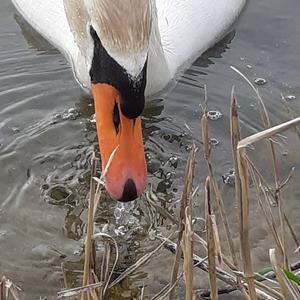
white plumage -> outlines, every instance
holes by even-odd
[[[163,89],[179,70],[188,67],[190,63],[202,53],[215,44],[226,33],[236,20],[245,4],[246,0],[150,0],[152,7],[152,27],[148,49],[148,62],[146,94],[151,95]],[[88,35],[88,29],[84,22],[79,23],[80,32],[71,31],[66,15],[63,0],[12,0],[15,6],[27,21],[42,35],[64,54],[72,66],[76,79],[84,89],[90,87],[89,69],[92,52],[92,40]],[[113,54],[115,59],[127,69],[129,74],[134,75],[138,73],[139,60],[133,59],[131,53],[124,53],[121,55]],[[74,15],[83,18],[87,18],[87,12],[79,5]],[[90,2],[97,3],[96,0],[74,1],[68,1],[76,7],[76,3]],[[143,60],[144,54],[141,50],[139,59]]]

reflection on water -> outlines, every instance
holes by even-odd
[[[0,164],[1,168],[0,177],[0,270],[26,290],[26,299],[37,299],[46,296],[51,300],[63,284],[61,262],[65,265],[71,285],[75,285],[81,276],[82,262],[82,248],[86,219],[86,210],[90,176],[90,160],[93,152],[98,153],[98,148],[92,99],[81,91],[74,80],[70,68],[59,52],[43,39],[17,14],[8,0],[3,0],[0,5]],[[211,118],[209,122],[213,164],[218,181],[222,190],[235,245],[238,249],[238,229],[234,212],[229,127],[229,97],[232,85],[235,85],[239,104],[243,137],[261,129],[256,102],[253,94],[244,81],[229,69],[230,64],[236,66],[252,80],[257,83],[274,125],[290,118],[281,102],[281,93],[286,98],[293,113],[299,116],[300,106],[299,70],[295,67],[300,49],[300,21],[292,8],[296,0],[288,0],[290,4],[267,0],[261,1],[253,0],[248,6],[242,20],[230,34],[199,58],[180,80],[176,87],[165,92],[148,104],[143,116],[143,132],[148,170],[149,186],[161,206],[176,214],[182,186],[186,159],[194,140],[198,148],[195,184],[200,186],[194,202],[195,226],[200,235],[203,231],[203,206],[202,187],[206,173],[202,155],[199,125],[204,96],[204,84],[208,91],[208,107]],[[127,205],[111,201],[104,193],[97,214],[97,232],[109,233],[117,239],[121,257],[117,266],[117,273],[121,272],[143,255],[154,249],[157,243],[153,237],[158,231],[166,235],[175,228],[171,222],[161,219],[143,198]],[[173,257],[167,250],[162,250],[145,266],[130,276],[111,292],[111,299],[131,299],[138,296],[145,283],[147,295],[153,295],[168,283]],[[280,169],[282,181],[287,177],[292,166],[296,166],[295,172],[284,193],[287,214],[298,233],[300,229],[298,220],[299,208],[296,200],[300,195],[297,185],[300,177],[298,152],[299,144],[294,132],[288,132],[285,139],[280,139],[277,148],[281,161]],[[273,243],[256,202],[252,200],[250,210],[251,232],[255,270],[268,263],[267,247]],[[264,144],[258,144],[248,152],[268,178],[269,155]],[[206,286],[207,276],[197,272],[197,285]],[[289,241],[291,250],[295,246]]]

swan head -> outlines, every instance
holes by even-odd
[[[124,202],[133,200],[142,194],[146,186],[147,174],[142,135],[141,116],[145,103],[145,94],[148,52],[153,10],[152,6],[154,2],[149,0],[124,0],[120,1],[102,0],[64,0],[64,5],[67,18],[81,57],[82,57],[89,72],[92,93],[94,98],[97,131],[103,170],[105,187],[108,192],[113,199]]]
[[[102,170],[105,170],[104,181],[106,189],[112,198],[118,201],[126,202],[134,200],[144,192],[147,180],[147,173],[143,142],[142,134],[141,115],[143,111],[145,103],[145,95],[147,68],[147,57],[148,47],[147,43],[142,47],[136,48],[135,39],[128,42],[132,44],[126,47],[122,43],[120,48],[113,41],[109,39],[103,34],[103,30],[97,30],[97,32],[91,24],[90,30],[90,34],[93,41],[93,54],[91,62],[90,75],[93,97],[94,97],[97,131],[102,163]]]

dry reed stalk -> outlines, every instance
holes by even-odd
[[[210,191],[210,181],[209,177],[206,178],[205,187],[205,211],[206,227],[206,231],[207,229],[206,235],[208,250],[208,259],[209,279],[211,292],[210,296],[212,300],[217,300],[218,298],[217,280],[216,275],[216,246],[214,230],[213,225],[212,215],[213,215],[211,206]]]
[[[252,144],[260,141],[266,139],[270,140],[273,136],[289,129],[300,125],[300,117],[294,119],[278,125],[267,129],[261,132],[252,135],[240,141],[237,147],[238,151],[243,150],[248,146]],[[283,210],[282,204],[283,204],[280,194],[283,185],[278,183],[278,180],[276,180],[277,184],[276,185],[276,189],[275,196],[277,193],[277,201],[279,209],[280,223],[281,233],[280,244],[283,246],[279,250],[282,256],[285,268],[288,269],[289,265],[288,264],[288,259],[286,250],[285,241],[286,240],[285,235],[284,225],[287,221],[289,225],[290,230],[293,237],[295,237],[295,234]],[[298,244],[298,241],[295,242]]]
[[[82,295],[83,292],[89,292],[95,289],[99,288],[103,286],[103,282],[97,282],[99,283],[88,284],[90,285],[75,288],[58,292],[57,294],[57,298],[58,300],[62,299],[65,299],[73,297]]]
[[[257,298],[255,290],[255,286],[254,282],[252,265],[250,245],[249,228],[249,210],[248,187],[248,167],[247,162],[245,158],[245,150],[238,150],[237,153],[238,166],[239,174],[241,182],[241,190],[240,209],[239,213],[240,221],[239,220],[240,228],[240,239],[241,255],[243,263],[243,268],[244,274],[248,287],[249,295],[251,300],[256,300]]]
[[[96,170],[97,162],[95,157],[95,153],[94,152],[92,157],[91,164],[91,169],[90,192],[90,199],[88,208],[88,212],[87,233],[85,243],[85,252],[84,267],[83,286],[86,286],[90,284],[91,276],[91,262],[92,246],[92,242],[94,231],[94,210],[95,200],[96,184],[94,179],[93,179],[96,175]],[[82,295],[81,299],[84,300],[89,298],[88,293],[89,292],[83,292]]]
[[[208,130],[208,122],[207,113],[205,112],[201,120],[202,135],[202,139],[204,151],[204,157],[207,165],[208,171],[213,188],[215,193],[217,205],[219,210],[224,229],[227,242],[230,252],[233,263],[236,269],[238,268],[238,263],[235,252],[234,248],[234,244],[232,238],[229,227],[229,225],[222,197],[217,183],[215,179],[210,157],[209,137]],[[219,257],[222,257],[221,252]]]
[[[184,270],[185,293],[185,300],[192,300],[193,280],[193,241],[192,220],[191,207],[191,203],[190,203],[185,212],[186,216],[185,217],[185,226],[181,242],[181,246],[183,254],[184,260],[183,266]]]
[[[7,300],[11,299],[10,296],[15,300],[20,300],[20,293],[23,290],[16,285],[10,280],[3,276],[1,280],[0,281],[0,300]]]
[[[192,192],[192,188],[194,175],[195,161],[195,155],[196,151],[195,149],[195,145],[193,145],[192,149],[188,158],[184,183],[184,187],[181,199],[180,213],[179,220],[179,230],[177,242],[177,245],[180,245],[182,238],[183,232],[185,228],[185,221],[184,223],[185,215],[185,210],[189,205],[191,200]],[[182,251],[181,247],[177,247],[171,276],[170,285],[172,287],[177,279],[180,261],[181,255],[182,255]],[[169,295],[169,299],[172,300],[174,297],[175,292],[174,287]]]
[[[279,169],[278,160],[275,148],[274,142],[269,138],[269,143],[271,151],[272,157],[273,174],[274,178],[274,183],[276,190],[277,197],[276,202],[278,205],[278,212],[280,220],[281,236],[281,242],[283,246],[283,250],[282,257],[285,267],[288,268],[289,263],[288,262],[288,258],[286,248],[285,224],[284,217],[284,212],[283,201],[281,197],[280,185],[279,178]],[[248,83],[255,93],[257,101],[259,108],[260,114],[264,128],[267,129],[271,127],[269,116],[263,101],[258,90],[244,74],[235,68],[231,66],[231,69],[235,71],[238,74]]]
[[[265,139],[269,139],[275,135],[287,130],[293,128],[297,126],[300,126],[300,117],[298,117],[294,119],[270,128],[269,128],[257,133],[245,138],[238,143],[237,149],[245,148],[250,145]]]
[[[243,218],[242,215],[242,185],[240,173],[239,165],[238,161],[237,146],[241,138],[240,132],[240,128],[238,114],[238,108],[236,100],[234,96],[234,89],[233,87],[231,95],[230,118],[230,126],[231,140],[233,160],[235,172],[235,199],[237,207],[237,212],[239,225],[240,247],[242,253],[242,246],[244,230],[242,223]],[[245,289],[242,288],[241,291],[246,299],[249,297]],[[244,265],[244,258],[242,254],[243,263]],[[238,283],[240,283],[240,279],[238,279]],[[252,293],[253,291],[253,285],[252,287]],[[244,270],[245,272],[245,267]]]
[[[270,249],[269,253],[271,262],[276,275],[276,277],[280,285],[283,296],[285,300],[299,300],[300,298],[300,294],[299,290],[285,275],[283,271],[283,268],[281,264],[281,261],[275,249]]]
[[[223,269],[219,267],[216,267],[216,275],[218,279],[231,286],[236,290],[240,290],[241,288],[237,284],[236,277],[231,274]],[[206,258],[202,258],[195,254],[193,254],[194,266],[199,268],[204,271],[208,273],[209,271],[207,260],[207,256]],[[177,244],[170,240],[166,238],[161,236],[156,237],[164,241],[165,241],[165,245],[166,249],[167,249],[173,253],[176,253],[177,245]],[[256,292],[259,297],[259,299],[266,300],[278,300],[264,291],[259,287],[256,287]],[[244,289],[247,287],[246,284],[242,283]]]

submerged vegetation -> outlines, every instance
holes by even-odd
[[[188,157],[178,217],[171,211],[161,206],[155,194],[150,191],[146,193],[147,206],[163,219],[168,219],[175,229],[169,236],[161,234],[154,235],[159,244],[155,249],[140,258],[123,272],[116,277],[115,270],[119,257],[117,241],[109,234],[96,233],[94,223],[98,204],[101,200],[103,181],[106,170],[103,171],[100,178],[96,178],[96,158],[92,157],[92,165],[90,187],[90,194],[84,251],[84,269],[82,273],[82,287],[70,288],[65,267],[62,266],[65,289],[58,293],[57,299],[76,299],[87,300],[112,299],[111,290],[128,276],[149,262],[162,248],[167,249],[174,258],[169,283],[158,293],[151,298],[152,300],[181,298],[186,300],[203,299],[217,299],[222,294],[238,293],[245,299],[294,299],[300,299],[300,280],[299,276],[300,262],[296,260],[292,262],[289,256],[291,249],[287,249],[287,238],[292,239],[294,243],[293,253],[299,252],[300,246],[298,239],[299,234],[295,232],[286,212],[282,191],[293,175],[294,168],[285,180],[281,181],[276,143],[277,136],[288,130],[295,130],[300,142],[299,125],[300,127],[300,117],[295,118],[286,105],[292,120],[272,127],[266,108],[257,88],[241,73],[237,69],[231,68],[245,79],[255,93],[263,130],[245,138],[241,138],[238,102],[232,88],[230,113],[231,149],[234,169],[232,173],[236,199],[232,199],[232,207],[236,212],[236,219],[238,223],[239,249],[234,246],[232,230],[223,201],[223,196],[215,177],[211,154],[207,105],[207,96],[205,100],[201,122],[201,131],[204,159],[207,166],[207,177],[202,186],[197,187],[194,181],[197,148],[194,144]],[[274,245],[269,250],[270,266],[255,272],[252,261],[253,255],[251,250],[249,213],[250,193],[250,189],[255,192],[255,198],[265,219],[268,229],[268,234],[274,238]],[[259,167],[248,155],[248,147],[258,143],[264,143],[269,150],[271,161],[269,173],[273,177],[272,181],[265,177]],[[204,234],[198,234],[194,229],[194,218],[197,217],[193,208],[193,201],[198,189],[204,190],[202,201],[205,203],[205,227]],[[4,277],[0,284],[0,299],[22,299],[20,289]],[[195,289],[196,269],[206,272],[210,287],[206,289]],[[149,299],[144,285],[135,299]],[[220,241],[220,230],[225,234],[225,241]],[[113,160],[115,151],[109,160]]]

